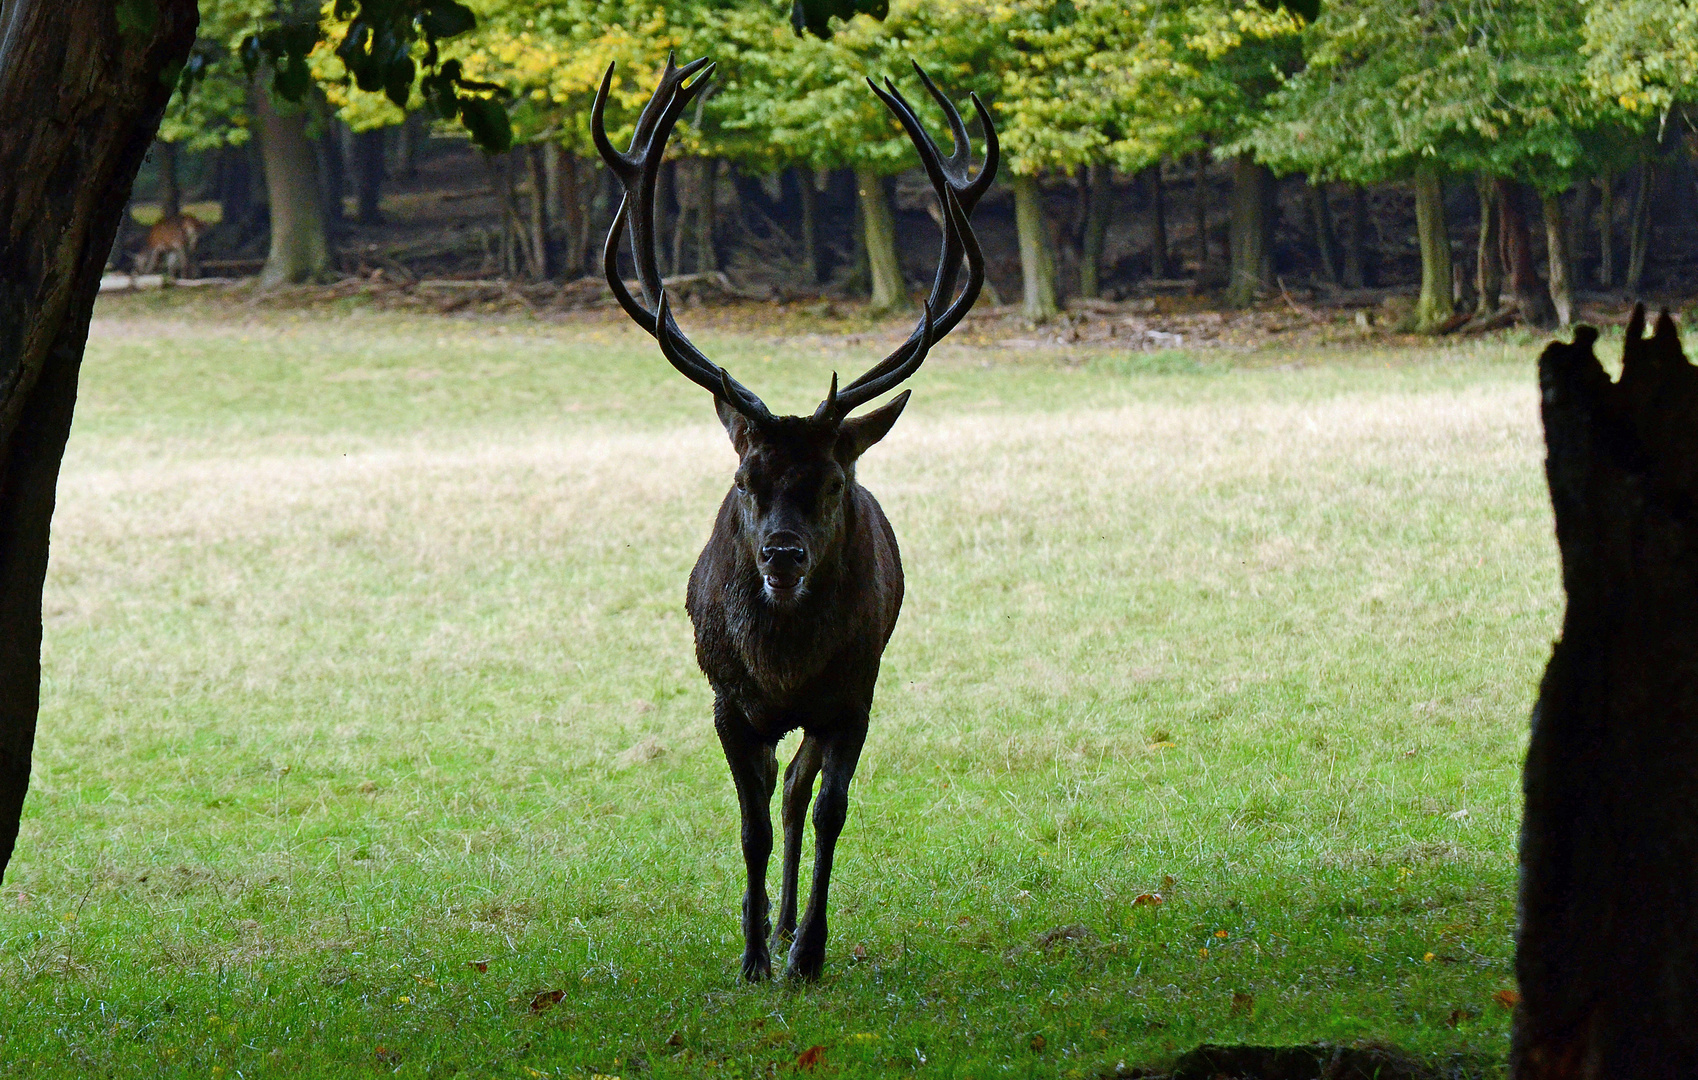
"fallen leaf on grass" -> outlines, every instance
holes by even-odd
[[[1137,896],[1133,902],[1133,906],[1155,906],[1163,903],[1163,897],[1158,893],[1145,893]]]
[[[1497,991],[1493,996],[1493,1000],[1501,1007],[1512,1010],[1519,1004],[1521,997],[1518,991],[1511,989]]]
[[[825,1051],[823,1045],[814,1045],[802,1052],[796,1059],[794,1063],[794,1069],[811,1071],[818,1066]]]
[[[467,966],[473,968],[481,973],[487,972],[489,963],[487,960],[480,960],[476,961],[468,961]]]
[[[1036,1034],[1031,1037],[1029,1043],[1030,1049],[1034,1052],[1042,1052],[1047,1044],[1047,1041],[1042,1034]]]
[[[1233,992],[1232,997],[1230,1014],[1234,1016],[1252,1014],[1255,1001],[1254,995],[1243,992]]]
[[[666,1045],[674,1047],[681,1046],[684,1040],[681,1032],[674,1030],[666,1041]]]
[[[867,955],[867,951],[863,945],[857,944],[851,950],[852,956],[857,959],[864,959]]]
[[[1479,1012],[1463,1008],[1456,1008],[1451,1010],[1447,1019],[1448,1026],[1455,1028],[1466,1022],[1479,1018]]]
[[[538,1014],[553,1006],[564,998],[564,990],[543,991],[535,994],[531,1000],[529,1008],[531,1013]]]

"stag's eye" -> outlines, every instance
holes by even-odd
[[[734,488],[741,494],[747,495],[749,490],[747,477],[741,474],[737,474],[734,478]]]

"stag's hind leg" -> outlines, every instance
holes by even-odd
[[[777,777],[777,763],[773,744],[755,731],[735,708],[720,698],[715,702],[715,725],[732,774],[741,813],[741,845],[746,867],[747,887],[742,906],[742,927],[745,945],[742,961],[742,977],[751,982],[772,976],[767,936],[770,931],[765,880],[773,842],[770,803]]]
[[[836,844],[846,819],[848,790],[864,743],[867,726],[864,715],[855,723],[821,740],[821,782],[813,816],[816,850],[812,884],[808,904],[797,930],[788,957],[786,976],[809,981],[817,979],[823,966],[827,936],[827,911],[829,883]]]
[[[792,940],[797,923],[799,865],[806,815],[812,796],[814,783],[822,764],[821,744],[813,735],[804,734],[795,756],[785,771],[782,800],[782,816],[784,840],[780,910],[771,941],[771,949],[776,952],[788,945]]]

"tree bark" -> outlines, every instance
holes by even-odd
[[[1207,156],[1202,150],[1195,154],[1195,165],[1193,199],[1195,240],[1197,248],[1198,270],[1197,275],[1199,283],[1209,278],[1211,270],[1211,256],[1208,238],[1208,207]]]
[[[1535,269],[1530,233],[1521,186],[1513,181],[1500,178],[1494,181],[1500,215],[1500,246],[1510,291],[1516,300],[1522,321],[1537,328],[1553,326],[1555,314],[1547,291],[1539,280]]]
[[[1572,343],[1547,347],[1539,364],[1549,483],[1567,601],[1564,623],[1540,687],[1524,769],[1516,973],[1522,997],[1513,1021],[1509,1074],[1517,1080],[1577,1080],[1581,1078],[1698,1076],[1698,940],[1691,932],[1698,916],[1698,599],[1698,471],[1698,369],[1688,364],[1666,312],[1647,341],[1642,307],[1628,324],[1621,379],[1613,383],[1592,352],[1597,332],[1582,326]]]
[[[1366,287],[1368,280],[1365,252],[1366,240],[1366,195],[1361,185],[1351,185],[1347,219],[1344,256],[1343,283],[1348,288],[1360,289]]]
[[[1600,198],[1599,249],[1599,261],[1598,280],[1600,287],[1607,290],[1615,285],[1614,237],[1613,223],[1615,210],[1613,174],[1607,172],[1599,177]]]
[[[301,107],[274,103],[269,88],[269,68],[261,67],[253,95],[259,140],[264,161],[270,209],[270,250],[259,281],[263,287],[302,281],[321,275],[329,265],[329,251],[312,146],[306,135],[306,115]]]
[[[1337,248],[1332,219],[1327,186],[1324,182],[1318,183],[1311,182],[1306,188],[1316,246],[1324,276],[1331,283],[1338,284],[1341,280],[1336,253]]]
[[[1230,306],[1245,307],[1253,303],[1258,294],[1272,285],[1271,214],[1273,175],[1266,167],[1257,164],[1247,153],[1233,160],[1233,195],[1230,249],[1230,277],[1226,301]]]
[[[864,240],[870,280],[870,308],[874,314],[903,310],[909,302],[902,276],[896,243],[895,224],[883,178],[871,170],[857,169],[855,173],[858,201],[864,228]]]
[[[1108,226],[1112,215],[1113,190],[1110,181],[1109,165],[1090,165],[1086,171],[1086,192],[1087,204],[1081,246],[1080,271],[1080,290],[1082,296],[1094,298],[1101,295],[1102,258]]]
[[[11,860],[27,789],[39,701],[42,586],[45,576],[57,477],[76,397],[78,373],[100,277],[138,170],[157,132],[158,123],[174,85],[162,74],[185,61],[199,20],[195,0],[157,0],[152,26],[121,32],[111,0],[8,0],[0,9],[0,874]]]
[[[818,201],[811,170],[798,166],[791,169],[792,178],[797,190],[798,199],[801,254],[801,277],[804,286],[811,287],[819,283],[818,232]]]
[[[1048,226],[1042,207],[1041,193],[1035,177],[1016,174],[1011,179],[1015,203],[1017,232],[1023,283],[1022,314],[1034,323],[1047,322],[1059,313],[1054,256],[1052,252]]]
[[[1150,273],[1153,278],[1164,279],[1170,277],[1170,267],[1165,194],[1161,163],[1159,161],[1148,170],[1151,225],[1152,231]]]
[[[1444,328],[1455,312],[1452,272],[1452,250],[1445,219],[1443,186],[1436,167],[1422,166],[1416,169],[1414,183],[1416,218],[1421,257],[1422,283],[1415,310],[1415,328],[1418,333],[1433,334]]]
[[[1484,317],[1496,313],[1500,302],[1502,283],[1502,261],[1499,254],[1500,240],[1500,218],[1494,185],[1490,179],[1482,174],[1476,177],[1476,186],[1480,207],[1480,224],[1476,255],[1476,288],[1477,294],[1476,317]]]
[[[1573,304],[1572,273],[1573,263],[1569,246],[1569,230],[1561,195],[1544,195],[1542,199],[1543,216],[1547,238],[1549,295],[1559,327],[1566,328],[1572,324]]]
[[[1647,160],[1641,164],[1638,188],[1633,205],[1633,214],[1630,225],[1630,250],[1625,283],[1628,294],[1637,295],[1642,286],[1650,239],[1651,206],[1657,179],[1655,165]]]
[[[533,280],[547,280],[553,276],[554,270],[549,233],[550,228],[545,196],[547,187],[544,173],[543,146],[532,144],[523,150],[531,187],[531,196],[527,206],[528,214],[527,222],[530,234],[530,248],[532,256],[530,269]]]
[[[320,171],[323,181],[323,206],[327,223],[335,227],[344,221],[344,200],[346,185],[346,172],[341,129],[344,123],[332,115],[324,121],[324,129],[317,140],[317,157],[321,167]]]
[[[380,224],[382,220],[380,204],[385,171],[385,128],[371,128],[354,133],[354,164],[358,223],[366,225]]]
[[[696,249],[697,270],[701,272],[711,272],[719,269],[715,239],[718,178],[720,162],[716,159],[703,159],[700,163],[700,181],[697,192],[696,219]]]
[[[584,204],[579,178],[579,163],[576,156],[562,152],[560,164],[560,193],[566,241],[565,275],[571,278],[590,273],[591,229],[587,210]]]
[[[173,142],[158,142],[156,146],[156,162],[158,174],[157,188],[161,219],[175,217],[181,214],[181,188],[178,175],[178,146]]]

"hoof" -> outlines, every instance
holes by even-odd
[[[742,977],[745,981],[753,983],[768,980],[773,976],[769,957],[767,955],[751,956],[746,954],[742,961]]]
[[[785,975],[788,980],[811,983],[819,980],[822,971],[824,958],[823,949],[818,953],[805,953],[793,948],[788,959]]]

